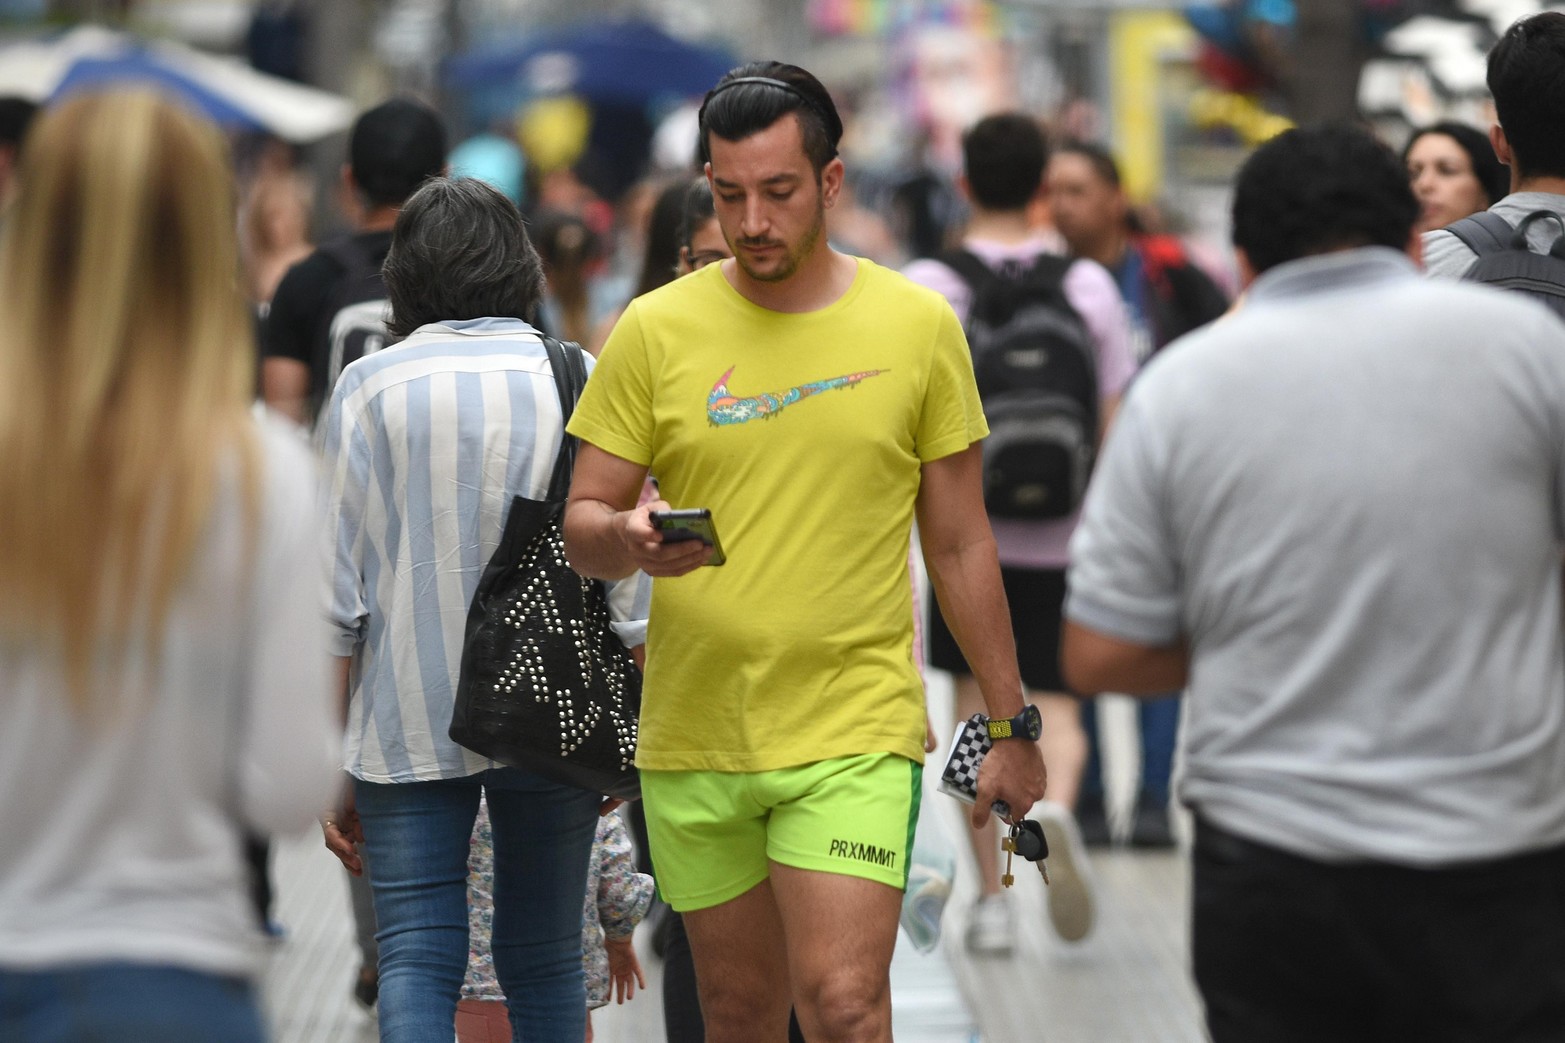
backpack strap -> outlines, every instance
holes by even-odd
[[[979,288],[996,278],[994,271],[972,251],[965,249],[958,249],[942,253],[936,259],[953,270],[976,296]]]
[[[1510,250],[1514,229],[1505,219],[1489,211],[1482,211],[1448,225],[1445,229],[1454,235],[1480,259]]]
[[[936,259],[954,271],[968,287],[975,305],[983,292],[1001,282],[1006,277],[1004,269],[997,271],[970,250],[958,249],[941,253]],[[1076,259],[1040,251],[1026,263],[1026,277],[1030,280],[1048,285],[1060,294],[1060,300],[1074,312],[1074,307],[1063,294],[1063,281]]]
[[[1546,209],[1532,212],[1523,219],[1516,227],[1512,243],[1513,248],[1530,250],[1529,239],[1529,231],[1532,225],[1540,220],[1551,221],[1561,229],[1561,234],[1554,238],[1547,255],[1560,259],[1565,259],[1565,218],[1555,211]]]

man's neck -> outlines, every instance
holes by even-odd
[[[389,231],[393,230],[399,211],[396,207],[383,206],[365,211],[359,221],[357,230],[362,233]]]
[[[784,313],[807,313],[825,308],[840,299],[851,287],[858,270],[858,262],[856,258],[838,252],[826,245],[823,234],[820,245],[800,265],[789,278],[778,281],[753,280],[736,261],[723,261],[722,272],[736,291],[752,303],[769,310]]]
[[[1009,211],[988,210],[975,207],[963,237],[1008,245],[1019,245],[1037,237],[1038,233],[1029,223],[1025,210]]]
[[[1535,192],[1559,195],[1565,195],[1565,178],[1549,176],[1515,177],[1512,184],[1512,194],[1523,192]]]
[[[1111,270],[1120,264],[1128,247],[1130,237],[1123,231],[1117,230],[1092,243],[1083,244],[1081,249],[1073,251],[1079,256],[1092,260]]]

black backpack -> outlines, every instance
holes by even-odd
[[[1565,319],[1565,218],[1551,210],[1540,210],[1527,215],[1515,229],[1503,218],[1486,210],[1455,222],[1446,228],[1478,255],[1476,261],[1463,275],[1464,280],[1485,283],[1521,292],[1540,302]],[[1551,220],[1560,226],[1562,234],[1555,238],[1547,254],[1531,251],[1528,241],[1528,229],[1539,219]]]
[[[325,407],[343,369],[351,362],[397,342],[387,331],[390,307],[373,244],[358,236],[346,236],[319,246],[320,252],[333,260],[343,270],[323,311],[326,321],[321,334],[325,355],[320,358],[319,402],[315,403],[317,412]]]
[[[1080,506],[1095,457],[1099,416],[1099,394],[1095,345],[1091,333],[1064,293],[1063,280],[1073,260],[1041,254],[1030,263],[1008,262],[995,271],[969,251],[956,251],[939,258],[965,280],[973,295],[966,328],[978,388],[991,432],[983,444],[983,493],[991,517],[1040,520],[1065,518]]]

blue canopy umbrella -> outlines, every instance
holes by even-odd
[[[580,25],[536,33],[511,43],[483,45],[449,59],[445,67],[445,81],[455,89],[474,91],[510,85],[526,96],[574,94],[595,105],[644,106],[661,101],[701,95],[738,62],[726,50],[698,45],[676,39],[651,22],[633,19]]]
[[[155,87],[178,97],[219,125],[236,129],[256,131],[267,129],[259,119],[182,71],[153,60],[146,50],[139,48],[114,57],[81,59],[71,66],[53,93],[53,98],[64,98],[76,93],[100,88],[139,85]]]
[[[353,117],[353,105],[343,97],[258,72],[241,61],[206,53],[169,41],[145,41],[130,35],[89,26],[0,48],[0,95],[16,95],[40,102],[54,101],[85,90],[122,88],[137,85],[152,87],[178,99],[224,127],[240,130],[262,130],[296,142],[309,142],[346,127]]]

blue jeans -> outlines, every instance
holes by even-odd
[[[496,974],[507,998],[515,1041],[577,1043],[585,1036],[585,990],[581,963],[582,909],[600,796],[516,769],[503,767],[460,779],[396,784],[356,783],[356,800],[368,853],[378,930],[380,983],[379,1020],[382,1043],[444,1043],[452,1038],[456,1007],[469,953],[467,886],[469,843],[481,791],[486,797],[493,829],[495,866],[492,952]]]
[[[1138,800],[1160,806],[1168,803],[1181,704],[1181,694],[1175,693],[1164,697],[1135,699],[1140,736],[1141,762]],[[1088,758],[1084,768],[1080,791],[1085,796],[1101,798],[1104,790],[1096,700],[1082,700],[1082,725],[1088,740]]]
[[[0,1040],[34,1043],[202,1043],[219,1039],[228,1043],[261,1043],[265,1036],[256,996],[249,982],[175,967],[106,962],[44,971],[0,971]]]

